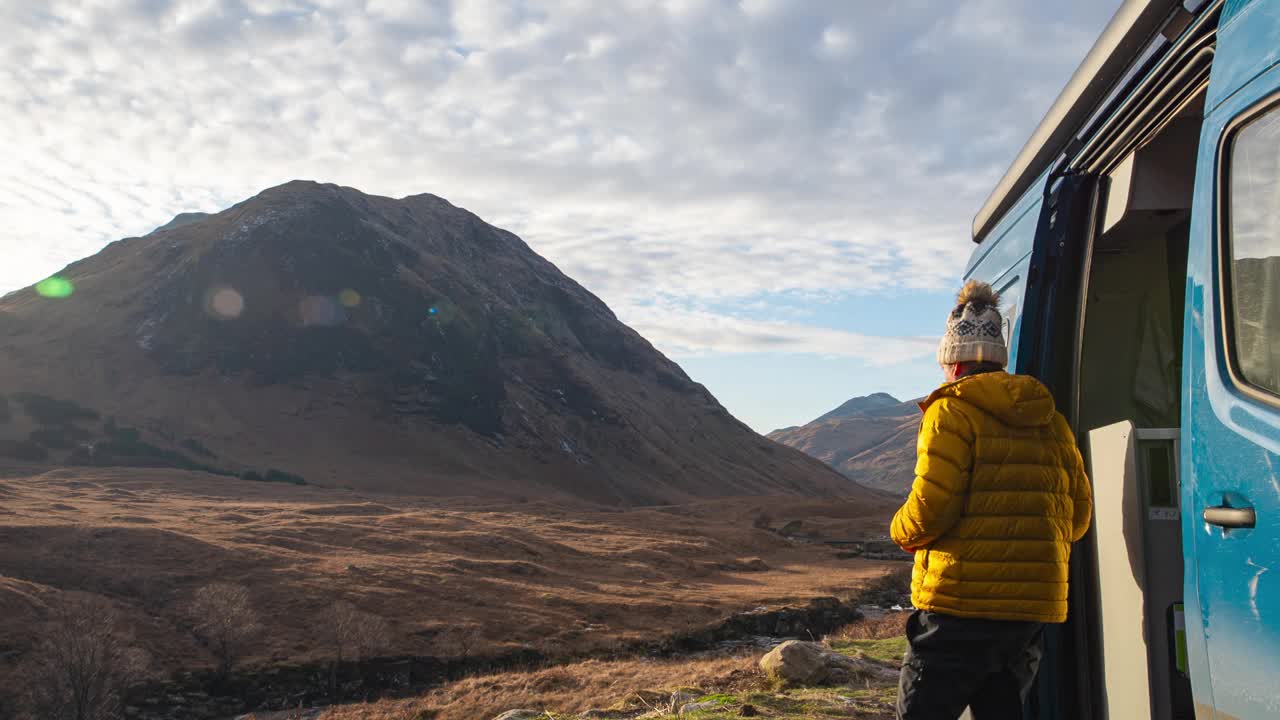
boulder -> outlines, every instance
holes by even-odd
[[[497,716],[492,720],[545,720],[547,717],[546,712],[523,709],[512,709]]]
[[[722,707],[721,703],[714,701],[706,701],[702,702],[697,702],[687,703],[679,708],[679,715],[683,716],[692,713],[705,710],[714,710]]]
[[[791,640],[783,643],[764,656],[760,661],[760,666],[767,676],[784,683],[798,685],[814,685],[844,683],[856,679],[892,680],[897,678],[898,672],[866,659],[849,657],[833,651],[818,643]]]

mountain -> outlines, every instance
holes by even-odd
[[[822,422],[830,419],[856,417],[897,417],[907,413],[903,402],[886,393],[881,392],[866,396],[850,399],[835,409],[819,417],[814,422]]]
[[[661,504],[724,496],[858,496],[867,492],[805,455],[762,438],[730,415],[707,390],[615,317],[607,306],[514,236],[431,194],[392,199],[329,184],[296,181],[270,189],[217,214],[186,213],[146,236],[119,240],[41,284],[0,297],[0,397],[0,456],[59,464],[176,466],[264,479],[424,495],[572,499],[619,505]]]
[[[769,433],[769,438],[818,458],[859,484],[901,496],[909,492],[914,475],[916,437],[921,414],[916,401],[903,402],[886,393],[877,393],[867,396],[854,398],[805,425],[780,429]]]

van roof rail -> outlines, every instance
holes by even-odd
[[[1185,25],[1186,9],[1182,0],[1125,0],[1101,34],[975,217],[972,226],[973,242],[981,242],[999,220],[1043,172],[1048,164],[1058,158],[1071,142],[1076,131],[1096,113],[1098,104],[1105,100],[1129,68],[1170,21]],[[1198,12],[1216,3],[1199,2],[1195,5]]]

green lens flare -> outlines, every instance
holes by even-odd
[[[359,293],[352,289],[343,289],[338,296],[339,302],[344,306],[348,308],[356,308],[361,302],[361,297]]]
[[[48,298],[66,298],[73,294],[75,289],[72,282],[64,278],[57,276],[52,276],[36,284],[35,289],[40,296]]]

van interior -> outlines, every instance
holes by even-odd
[[[1163,720],[1195,717],[1180,632],[1183,582],[1179,481],[1179,439],[1183,322],[1192,193],[1204,98],[1203,87],[1168,116],[1142,144],[1110,162],[1101,174],[1082,276],[1072,418],[1079,433],[1095,488],[1094,560],[1097,570],[1084,631],[1104,667],[1092,669],[1106,717]],[[1132,683],[1102,682],[1106,667],[1132,668]]]

